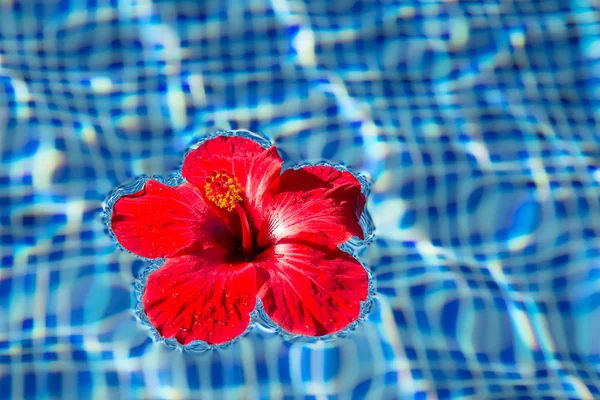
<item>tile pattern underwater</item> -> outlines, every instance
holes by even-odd
[[[510,399],[514,398],[591,399],[600,397],[600,204],[599,199],[600,5],[592,0],[494,1],[479,2],[362,0],[129,1],[111,0],[5,1],[0,3],[0,398],[233,398]],[[326,159],[365,172],[374,181],[368,205],[376,229],[374,242],[357,253],[372,272],[377,291],[369,318],[344,338],[329,341],[290,341],[267,329],[255,329],[226,349],[199,354],[178,351],[152,341],[146,328],[134,318],[134,283],[145,268],[144,262],[117,248],[102,222],[102,203],[116,185],[143,174],[166,176],[177,169],[189,144],[217,129],[246,129],[267,135],[280,149],[287,166]]]

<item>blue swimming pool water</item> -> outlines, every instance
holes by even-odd
[[[494,2],[342,1],[61,1],[0,1],[0,398],[325,398],[420,399],[451,398],[506,399],[520,398],[591,399],[600,397],[600,275],[598,138],[600,95],[600,5],[590,0],[498,1]],[[225,350],[198,354],[176,351],[152,341],[143,325],[133,318],[133,285],[145,264],[115,246],[102,223],[102,202],[114,187],[141,174],[165,176],[176,169],[190,143],[215,130],[242,128],[268,135],[280,149],[287,166],[326,159],[369,173],[374,182],[368,206],[376,227],[376,241],[358,253],[372,271],[378,289],[370,317],[346,338],[324,343],[290,342],[271,332],[256,329]]]

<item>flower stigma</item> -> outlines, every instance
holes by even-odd
[[[219,172],[213,171],[212,176],[206,178],[205,191],[207,198],[217,205],[220,208],[227,209],[227,211],[233,211],[237,203],[243,200],[241,195],[242,191],[242,188],[238,181],[237,177],[232,178],[227,175],[223,169]]]
[[[243,199],[241,194],[243,190],[237,178],[228,176],[222,168],[219,172],[213,171],[210,176],[206,178],[205,191],[207,198],[214,203],[220,208],[225,209],[230,212],[235,211],[240,219],[242,234],[242,251],[247,260],[251,259],[253,255],[253,243],[250,226],[246,213],[240,203]]]

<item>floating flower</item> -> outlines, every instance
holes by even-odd
[[[117,240],[126,249],[145,258],[166,258],[165,263],[149,275],[142,298],[143,307],[149,321],[164,338],[172,338],[184,345],[196,340],[216,345],[232,340],[246,330],[258,295],[267,315],[287,332],[312,336],[321,336],[339,331],[360,317],[361,302],[367,299],[369,282],[367,271],[356,259],[337,247],[353,236],[364,239],[359,221],[366,201],[360,182],[351,173],[328,166],[307,166],[281,172],[282,160],[275,147],[265,148],[250,139],[237,136],[219,136],[207,140],[187,155],[181,171],[186,182],[178,186],[169,186],[150,179],[139,192],[122,196],[114,203],[110,223]]]

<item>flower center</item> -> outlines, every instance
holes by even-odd
[[[221,169],[219,172],[213,171],[210,176],[206,178],[205,191],[207,198],[221,208],[225,209],[230,212],[235,211],[240,219],[242,234],[242,250],[247,260],[251,260],[253,253],[253,244],[250,226],[247,215],[243,208],[239,203],[243,200],[242,195],[243,188],[238,181],[237,177],[232,178],[227,175],[225,170]]]
[[[233,211],[238,202],[242,201],[242,188],[236,177],[232,178],[227,175],[223,169],[219,172],[213,171],[211,176],[206,178],[205,191],[207,198],[216,204],[218,207]]]

